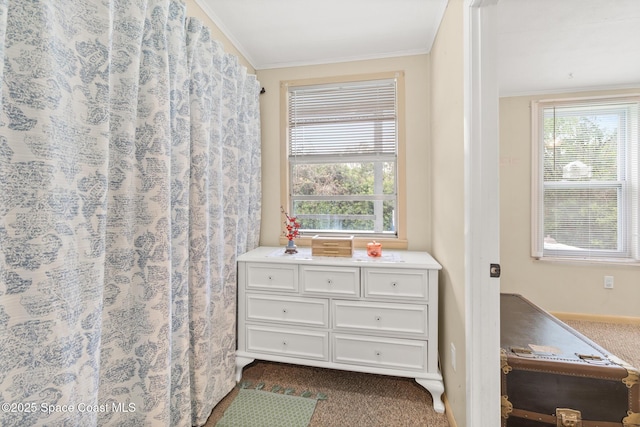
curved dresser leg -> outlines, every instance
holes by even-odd
[[[248,358],[240,356],[236,356],[236,383],[240,382],[240,381],[242,377],[242,372],[244,367],[254,361],[255,359],[251,358]]]
[[[416,378],[415,381],[423,387],[429,391],[432,396],[433,400],[433,404],[435,412],[440,413],[445,413],[445,408],[441,398],[444,391],[444,385],[442,381],[438,380],[424,379]]]

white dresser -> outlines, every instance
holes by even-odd
[[[323,257],[311,256],[310,248],[299,248],[299,254],[287,255],[282,247],[261,247],[238,257],[238,319],[237,382],[241,377],[243,368],[255,359],[412,378],[431,393],[436,412],[445,412],[441,397],[444,387],[438,364],[438,271],[442,266],[426,252],[383,250],[382,258],[368,258],[365,250],[356,250],[352,258]]]

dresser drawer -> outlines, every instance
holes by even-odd
[[[302,290],[304,294],[327,295],[332,295],[360,297],[360,269],[356,267],[348,267],[312,266],[306,265],[301,267],[301,274]]]
[[[248,321],[269,321],[310,326],[315,326],[324,328],[328,328],[328,300],[319,298],[313,299],[308,299],[258,294],[246,294],[247,304],[246,315]]]
[[[252,325],[248,325],[246,328],[247,345],[246,346],[248,352],[265,353],[290,357],[323,360],[328,360],[328,334],[327,332],[265,327]]]
[[[298,271],[296,265],[263,264],[259,263],[248,263],[247,267],[246,275],[247,273],[246,288],[250,289],[270,290],[296,292],[298,291]]]
[[[418,371],[425,371],[427,364],[428,341],[422,341],[359,336],[355,335],[333,334],[333,361],[337,363],[372,366],[381,368]]]
[[[428,307],[420,305],[396,304],[336,300],[332,301],[333,328],[363,330],[375,332],[382,332],[396,334],[410,334],[426,338],[428,334]]]
[[[428,292],[428,274],[427,270],[410,269],[389,269],[367,268],[364,271],[364,296],[367,298],[378,298],[413,301],[428,301],[429,297]]]

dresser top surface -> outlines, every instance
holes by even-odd
[[[352,266],[398,268],[408,268],[441,269],[441,265],[427,252],[396,250],[387,250],[383,249],[382,256],[377,258],[368,257],[365,249],[355,249],[353,257],[342,257],[312,256],[310,247],[299,247],[297,254],[286,254],[283,247],[264,247],[257,248],[238,257],[238,261],[310,264],[340,266]]]

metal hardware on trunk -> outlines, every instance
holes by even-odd
[[[529,348],[519,347],[511,347],[511,351],[515,354],[521,357],[526,357],[531,358],[535,356],[533,351]]]
[[[626,388],[631,388],[635,385],[640,383],[640,371],[629,365],[625,365],[624,368],[627,370],[628,376],[623,379],[622,378],[622,382],[628,387]]]
[[[512,371],[513,369],[510,365],[509,367],[507,353],[505,349],[501,349],[500,352],[501,352],[500,356],[501,362],[501,368],[502,372],[506,375]]]
[[[502,395],[501,398],[501,414],[502,418],[506,419],[509,418],[509,413],[510,415],[513,411],[513,404],[508,400],[508,396],[506,395]]]
[[[613,355],[608,356],[612,362],[624,368],[627,372],[627,377],[623,378],[622,381],[627,387],[627,388],[631,388],[635,385],[640,383],[640,371],[623,360]]]
[[[610,364],[608,360],[597,355],[580,354],[576,353],[576,357],[577,356],[582,360],[588,363],[598,365],[605,365]]]
[[[603,358],[599,356],[595,355],[577,354],[577,356],[581,359],[586,360],[590,360],[599,361],[603,360]]]
[[[624,427],[640,427],[640,413],[633,413],[632,411],[628,411],[628,416],[624,418],[622,422]]]
[[[582,427],[581,411],[579,411],[566,408],[556,408],[556,427]]]

